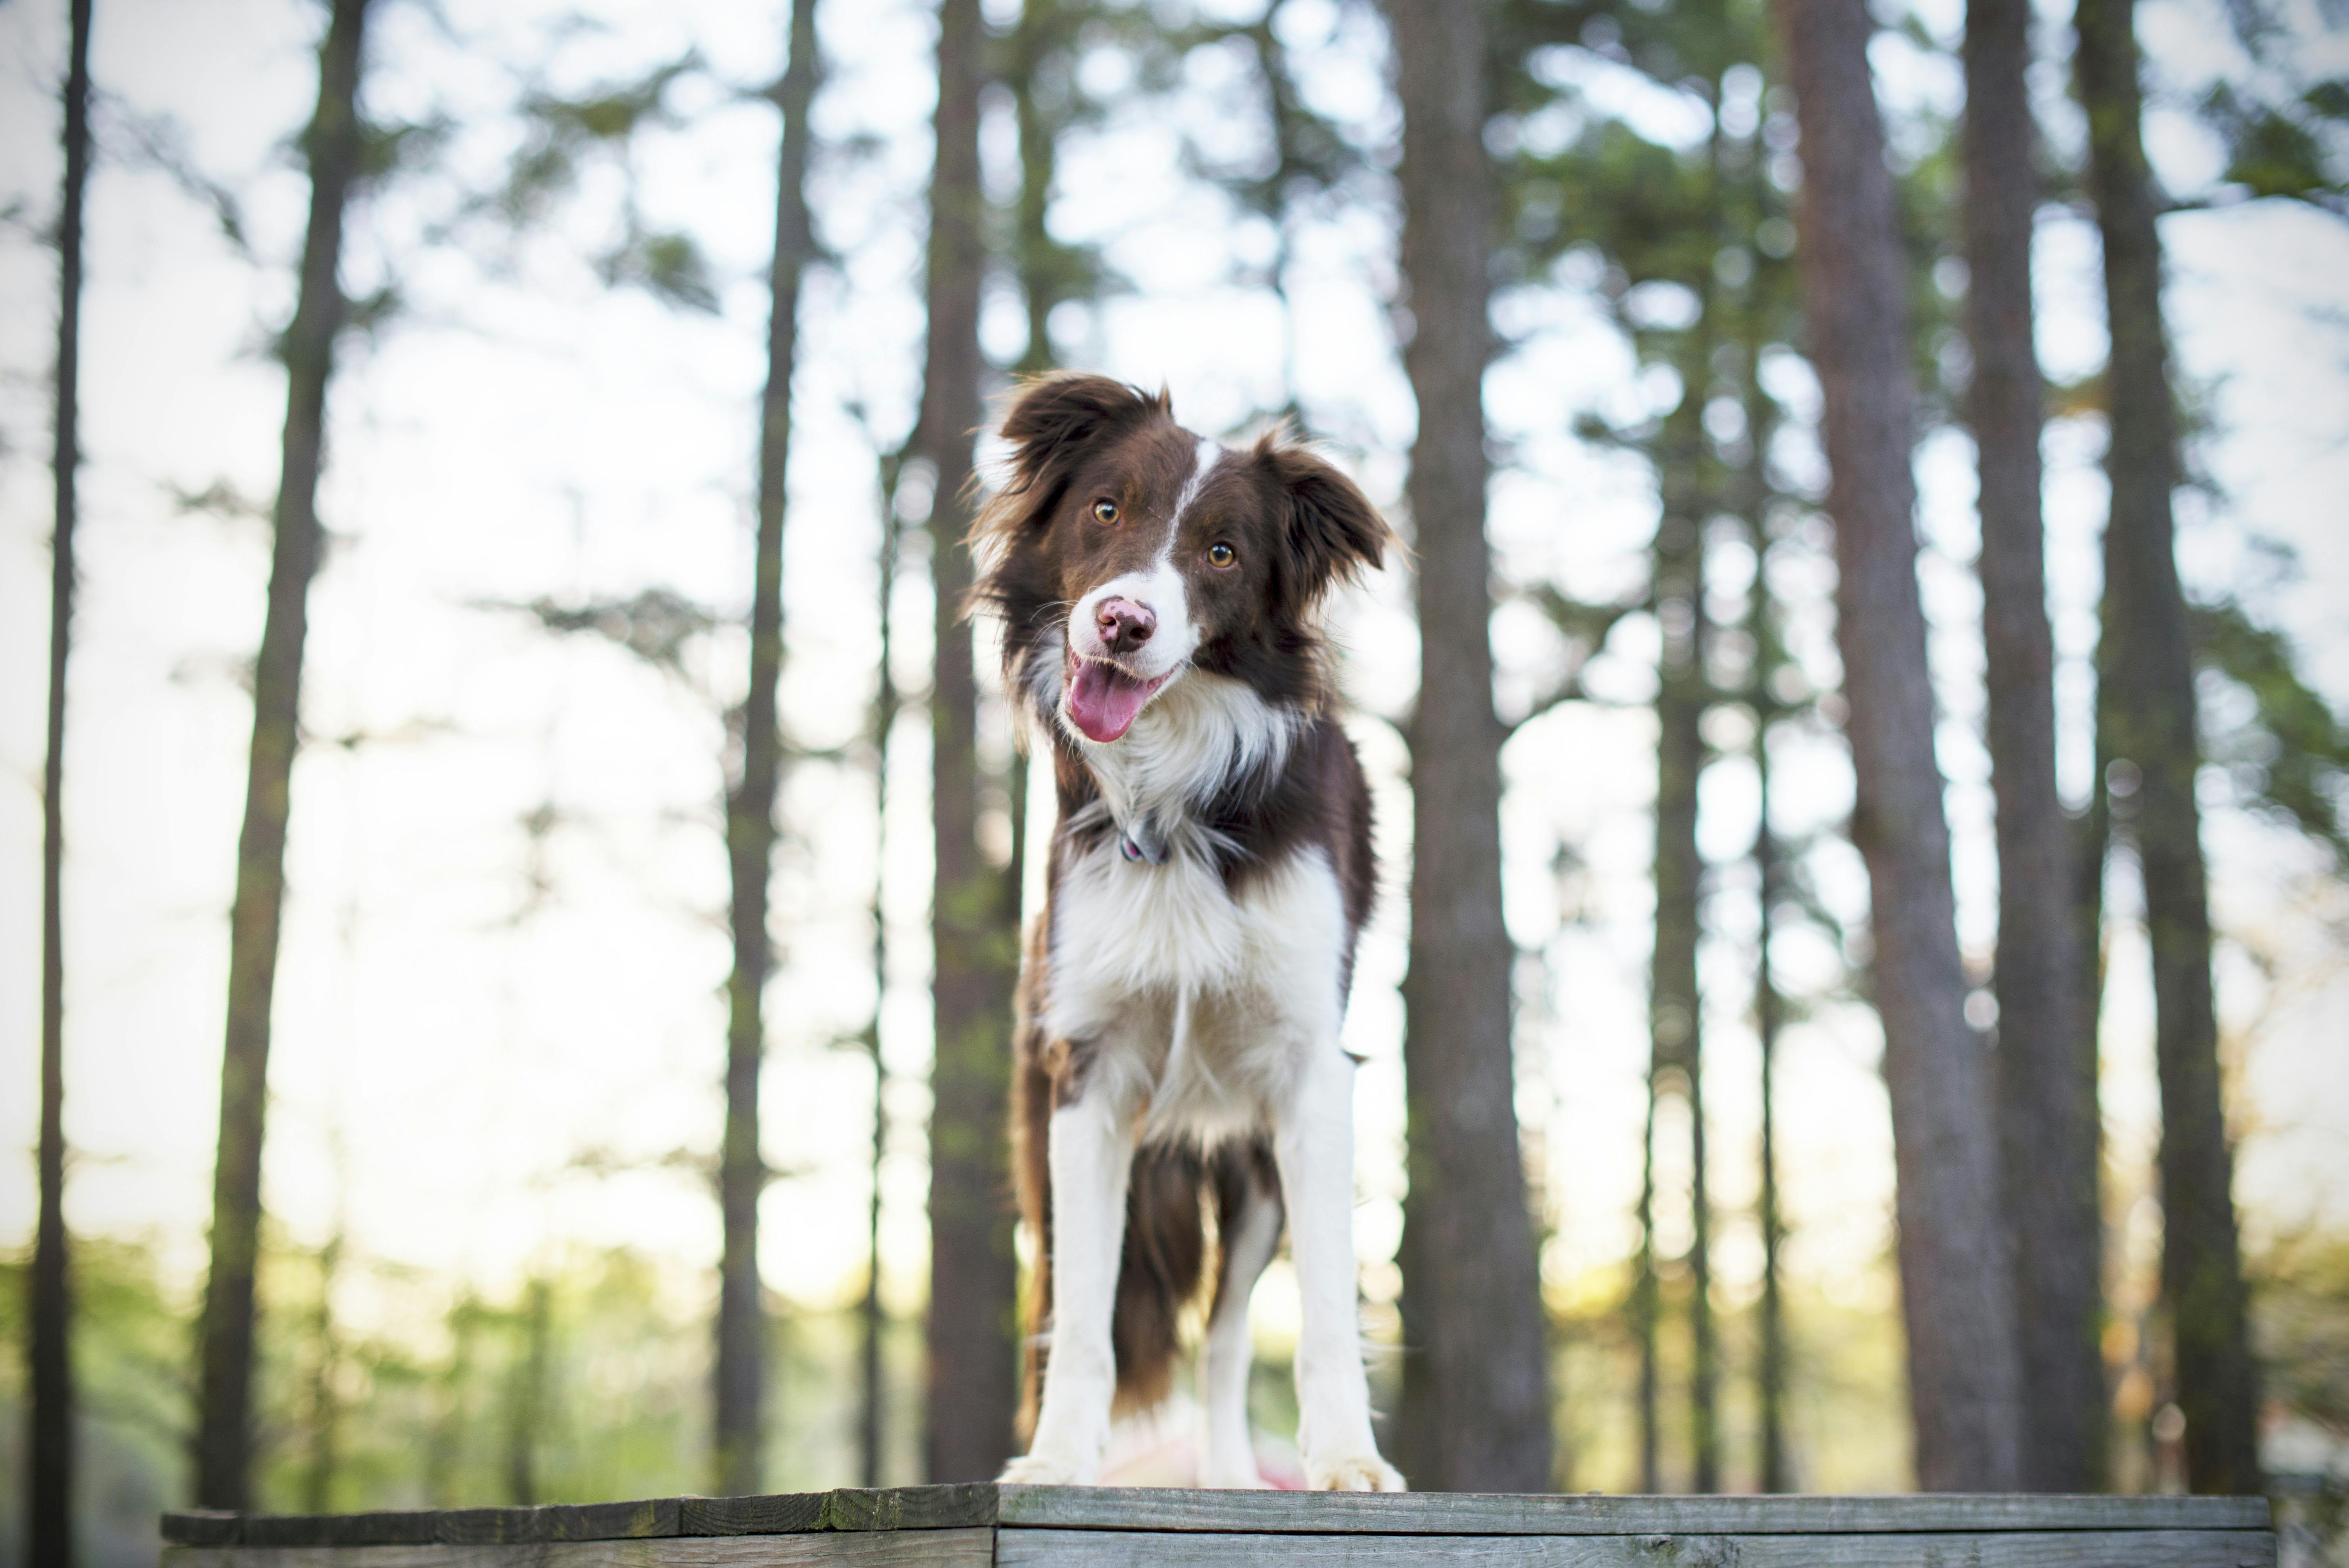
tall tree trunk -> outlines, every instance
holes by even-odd
[[[314,1320],[315,1350],[308,1395],[307,1435],[310,1446],[303,1482],[303,1509],[315,1514],[330,1511],[339,1464],[342,1410],[337,1384],[342,1358],[332,1302],[347,1228],[338,1212],[336,1227],[318,1254],[319,1298]]]
[[[2104,633],[2099,655],[2099,710],[2114,757],[2137,769],[2133,835],[2142,870],[2153,967],[2163,1128],[2158,1163],[2165,1222],[2162,1279],[2171,1323],[2189,1485],[2199,1492],[2259,1491],[2257,1377],[2249,1342],[2212,991],[2210,923],[2195,785],[2199,754],[2185,606],[2175,559],[2172,493],[2180,468],[2160,297],[2161,264],[2155,194],[2140,137],[2141,97],[2131,0],[2080,0],[2076,79],[2090,127],[2090,182],[2102,237],[2111,346],[2108,367],[2110,518],[2105,540]]]
[[[868,1276],[860,1304],[859,1484],[868,1488],[880,1486],[885,1391],[883,1368],[885,1318],[880,1284],[883,1168],[887,1147],[887,1071],[882,1049],[881,1026],[887,992],[889,947],[885,895],[887,837],[887,806],[892,737],[901,705],[892,665],[895,643],[894,599],[900,549],[900,525],[895,511],[898,460],[885,458],[880,500],[881,540],[878,553],[878,647],[872,717],[876,819],[874,877],[870,909],[874,1003],[867,1040],[874,1084],[866,1236]]]
[[[1764,1253],[1757,1366],[1762,1491],[1775,1493],[1794,1490],[1785,1434],[1786,1342],[1780,1264],[1785,1228],[1780,1206],[1775,1128],[1775,1057],[1785,1013],[1769,952],[1775,926],[1773,903],[1779,883],[1777,844],[1769,821],[1771,789],[1767,742],[1771,709],[1766,701],[1758,704],[1754,750],[1758,792],[1758,820],[1754,854],[1759,882],[1759,917],[1756,934],[1755,1017],[1760,1063],[1760,1126],[1758,1219]],[[1764,590],[1757,580],[1757,601]]]
[[[436,1508],[454,1505],[466,1477],[460,1479],[460,1467],[464,1454],[469,1397],[474,1387],[474,1350],[483,1315],[483,1306],[469,1285],[466,1295],[454,1304],[444,1320],[450,1348],[447,1361],[433,1377],[439,1398],[421,1459],[423,1501]]]
[[[1489,357],[1485,18],[1480,0],[1395,0],[1391,8],[1403,129],[1402,257],[1415,329],[1404,355],[1420,416],[1408,490],[1418,561],[1421,687],[1412,730],[1414,829],[1409,972],[1404,986],[1410,1178],[1402,1253],[1407,1360],[1397,1430],[1404,1472],[1420,1489],[1536,1491],[1551,1484],[1552,1441],[1543,1317],[1514,1105],[1510,942],[1503,922],[1498,825],[1501,729],[1493,707],[1483,375]]]
[[[1756,1368],[1761,1491],[1775,1493],[1795,1490],[1786,1439],[1785,1399],[1788,1361],[1781,1265],[1785,1229],[1780,1199],[1775,1130],[1775,1072],[1785,1007],[1772,958],[1776,899],[1783,887],[1780,846],[1771,822],[1772,771],[1769,746],[1772,725],[1787,710],[1774,687],[1779,673],[1791,666],[1768,577],[1768,516],[1774,493],[1766,453],[1780,414],[1756,373],[1772,334],[1755,289],[1739,314],[1747,434],[1740,480],[1746,532],[1756,562],[1746,621],[1753,648],[1750,699],[1755,725],[1753,747],[1757,794],[1754,858],[1758,883],[1754,1007],[1759,1057],[1759,1159],[1757,1219],[1764,1253]],[[1750,199],[1762,189],[1758,165],[1750,166],[1744,190]]]
[[[1008,45],[1004,84],[1014,97],[1021,179],[1011,223],[1015,268],[1027,319],[1028,343],[1013,371],[1021,377],[1044,374],[1058,364],[1050,337],[1050,318],[1055,306],[1067,297],[1072,278],[1066,263],[1069,254],[1050,235],[1048,220],[1057,166],[1058,140],[1061,126],[1039,92],[1040,79],[1053,57],[1067,50],[1071,17],[1059,0],[1027,0]],[[1073,83],[1059,88],[1054,96],[1068,108],[1075,88]],[[1072,75],[1074,62],[1064,58],[1059,63]]]
[[[991,1480],[1010,1456],[1017,1397],[1014,1224],[1009,1206],[1006,1109],[1009,1089],[1009,1017],[1018,954],[1012,886],[977,841],[984,781],[977,747],[978,696],[972,634],[961,613],[972,570],[967,546],[976,429],[982,418],[978,309],[986,259],[978,136],[985,37],[978,0],[941,0],[936,158],[931,188],[925,385],[914,449],[936,474],[929,523],[936,652],[931,702],[936,876],[933,905],[935,1047],[931,1136],[931,1295],[926,1327],[925,1470],[932,1482]]]
[[[2082,1492],[2101,1485],[2106,1398],[2101,1357],[2101,1248],[2095,1033],[2075,922],[2071,831],[2056,790],[2052,636],[2046,613],[2040,445],[2044,390],[2033,343],[2031,249],[2039,190],[2028,89],[2030,0],[1970,0],[1965,37],[1965,247],[1971,279],[1966,305],[1974,370],[1965,406],[1978,449],[1988,726],[2001,873],[1995,1076],[2007,1221],[2013,1258],[2023,1416],[2021,1484],[2036,1491]]]
[[[1703,863],[1696,838],[1698,786],[1705,758],[1702,725],[1708,700],[1704,659],[1702,510],[1692,479],[1702,459],[1703,437],[1697,412],[1702,404],[1706,355],[1700,353],[1682,406],[1668,421],[1663,475],[1664,506],[1653,548],[1653,599],[1663,630],[1656,711],[1658,726],[1656,830],[1652,869],[1656,899],[1651,977],[1651,1096],[1672,1095],[1683,1101],[1690,1118],[1692,1238],[1686,1263],[1689,1270],[1691,1482],[1696,1492],[1718,1491],[1718,1447],[1714,1429],[1715,1346],[1709,1300],[1709,1231],[1701,1084],[1702,1032],[1696,975]]]
[[[508,1374],[506,1480],[509,1504],[532,1507],[541,1501],[537,1462],[540,1439],[552,1418],[553,1336],[551,1280],[543,1274],[528,1283],[518,1324],[523,1335],[520,1354]]]
[[[767,923],[781,755],[778,690],[783,656],[782,572],[797,308],[802,277],[813,249],[804,184],[809,157],[809,112],[819,76],[812,0],[792,0],[786,70],[774,93],[782,119],[771,288],[768,381],[762,397],[750,653],[740,769],[727,813],[733,957],[719,1191],[723,1236],[714,1376],[716,1483],[721,1494],[744,1495],[761,1491],[768,1326],[758,1265],[758,1207],[769,1175],[761,1150],[759,1091],[765,1041],[763,995],[774,958]]]
[[[1640,1492],[1651,1495],[1661,1491],[1660,1413],[1660,1359],[1661,1295],[1654,1233],[1656,1125],[1658,1086],[1652,1058],[1646,1084],[1646,1113],[1643,1124],[1641,1181],[1636,1212],[1639,1238],[1630,1304],[1632,1326],[1639,1351],[1637,1391]]]
[[[2009,1490],[2019,1480],[2019,1380],[2010,1265],[2001,1228],[1996,1141],[1985,1049],[1962,1016],[1967,985],[1955,936],[1949,835],[1933,744],[1935,715],[1917,573],[1906,265],[1867,53],[1870,24],[1863,0],[1773,0],[1795,89],[1804,173],[1798,217],[1810,353],[1825,392],[1825,439],[1832,473],[1828,507],[1837,531],[1838,631],[1857,786],[1852,833],[1870,868],[1875,989],[1895,1135],[1899,1243],[1919,1483],[1927,1490]]]
[[[254,673],[254,720],[232,915],[228,998],[208,1281],[202,1314],[196,1493],[201,1507],[238,1510],[249,1506],[255,1274],[261,1212],[260,1181],[273,999],[285,886],[284,861],[292,769],[299,739],[299,698],[308,590],[319,553],[316,490],[322,460],[326,396],[346,304],[337,284],[345,211],[360,164],[364,130],[357,109],[367,0],[334,0],[321,54],[317,108],[302,141],[313,187],[295,315],[281,344],[288,376],[288,399],[264,625]]]
[[[1682,403],[1665,423],[1661,475],[1662,511],[1652,551],[1652,596],[1662,633],[1656,710],[1659,729],[1656,828],[1653,864],[1656,906],[1651,982],[1651,1080],[1683,1099],[1690,1119],[1692,1238],[1687,1256],[1691,1346],[1691,1485],[1698,1493],[1718,1491],[1717,1346],[1710,1299],[1710,1220],[1702,1084],[1702,1035],[1697,965],[1704,865],[1697,840],[1698,788],[1706,758],[1701,726],[1709,703],[1702,522],[1711,509],[1703,477],[1709,466],[1702,418],[1715,339],[1712,290],[1700,291],[1700,317],[1680,367],[1685,389]]]
[[[72,1562],[73,1408],[69,1242],[64,1221],[62,869],[64,850],[62,794],[67,662],[76,584],[75,534],[78,513],[78,334],[82,277],[83,206],[91,151],[88,128],[90,0],[71,0],[68,69],[64,92],[62,201],[58,222],[59,310],[55,391],[53,563],[43,806],[43,943],[37,1220],[30,1289],[27,1378],[31,1402],[26,1498],[28,1568],[69,1568]]]

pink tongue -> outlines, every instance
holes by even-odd
[[[1155,684],[1133,681],[1104,663],[1089,660],[1080,663],[1074,683],[1069,692],[1069,712],[1081,731],[1094,741],[1103,743],[1118,740],[1129,728]]]

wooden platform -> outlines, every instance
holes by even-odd
[[[1546,1565],[1556,1568],[2273,1568],[2277,1550],[2264,1499],[2001,1495],[1664,1497],[1441,1494],[1370,1495],[968,1485],[717,1499],[686,1498],[593,1505],[307,1516],[183,1512],[164,1514],[162,1568],[795,1568],[841,1564],[934,1568],[1117,1568],[1144,1564],[1304,1568],[1342,1564]]]

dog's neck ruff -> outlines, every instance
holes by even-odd
[[[1072,728],[1061,715],[1060,659],[1048,657],[1035,661],[1042,678],[1033,685],[1041,718],[1074,747],[1099,790],[1096,807],[1117,829],[1119,852],[1127,862],[1153,867],[1164,865],[1180,848],[1206,849],[1201,815],[1209,803],[1278,769],[1309,716],[1285,704],[1268,703],[1245,682],[1187,666],[1149,702],[1126,735],[1117,742],[1093,742]]]

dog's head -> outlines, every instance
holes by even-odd
[[[1194,668],[1244,680],[1268,703],[1309,703],[1319,693],[1318,606],[1333,585],[1380,561],[1391,531],[1353,482],[1314,454],[1269,435],[1247,449],[1227,449],[1177,426],[1168,400],[1102,377],[1063,372],[1028,384],[1009,406],[1000,432],[1012,448],[1009,480],[982,512],[974,536],[982,572],[975,595],[1005,617],[1007,675],[1094,743],[1115,742],[1159,692]]]

